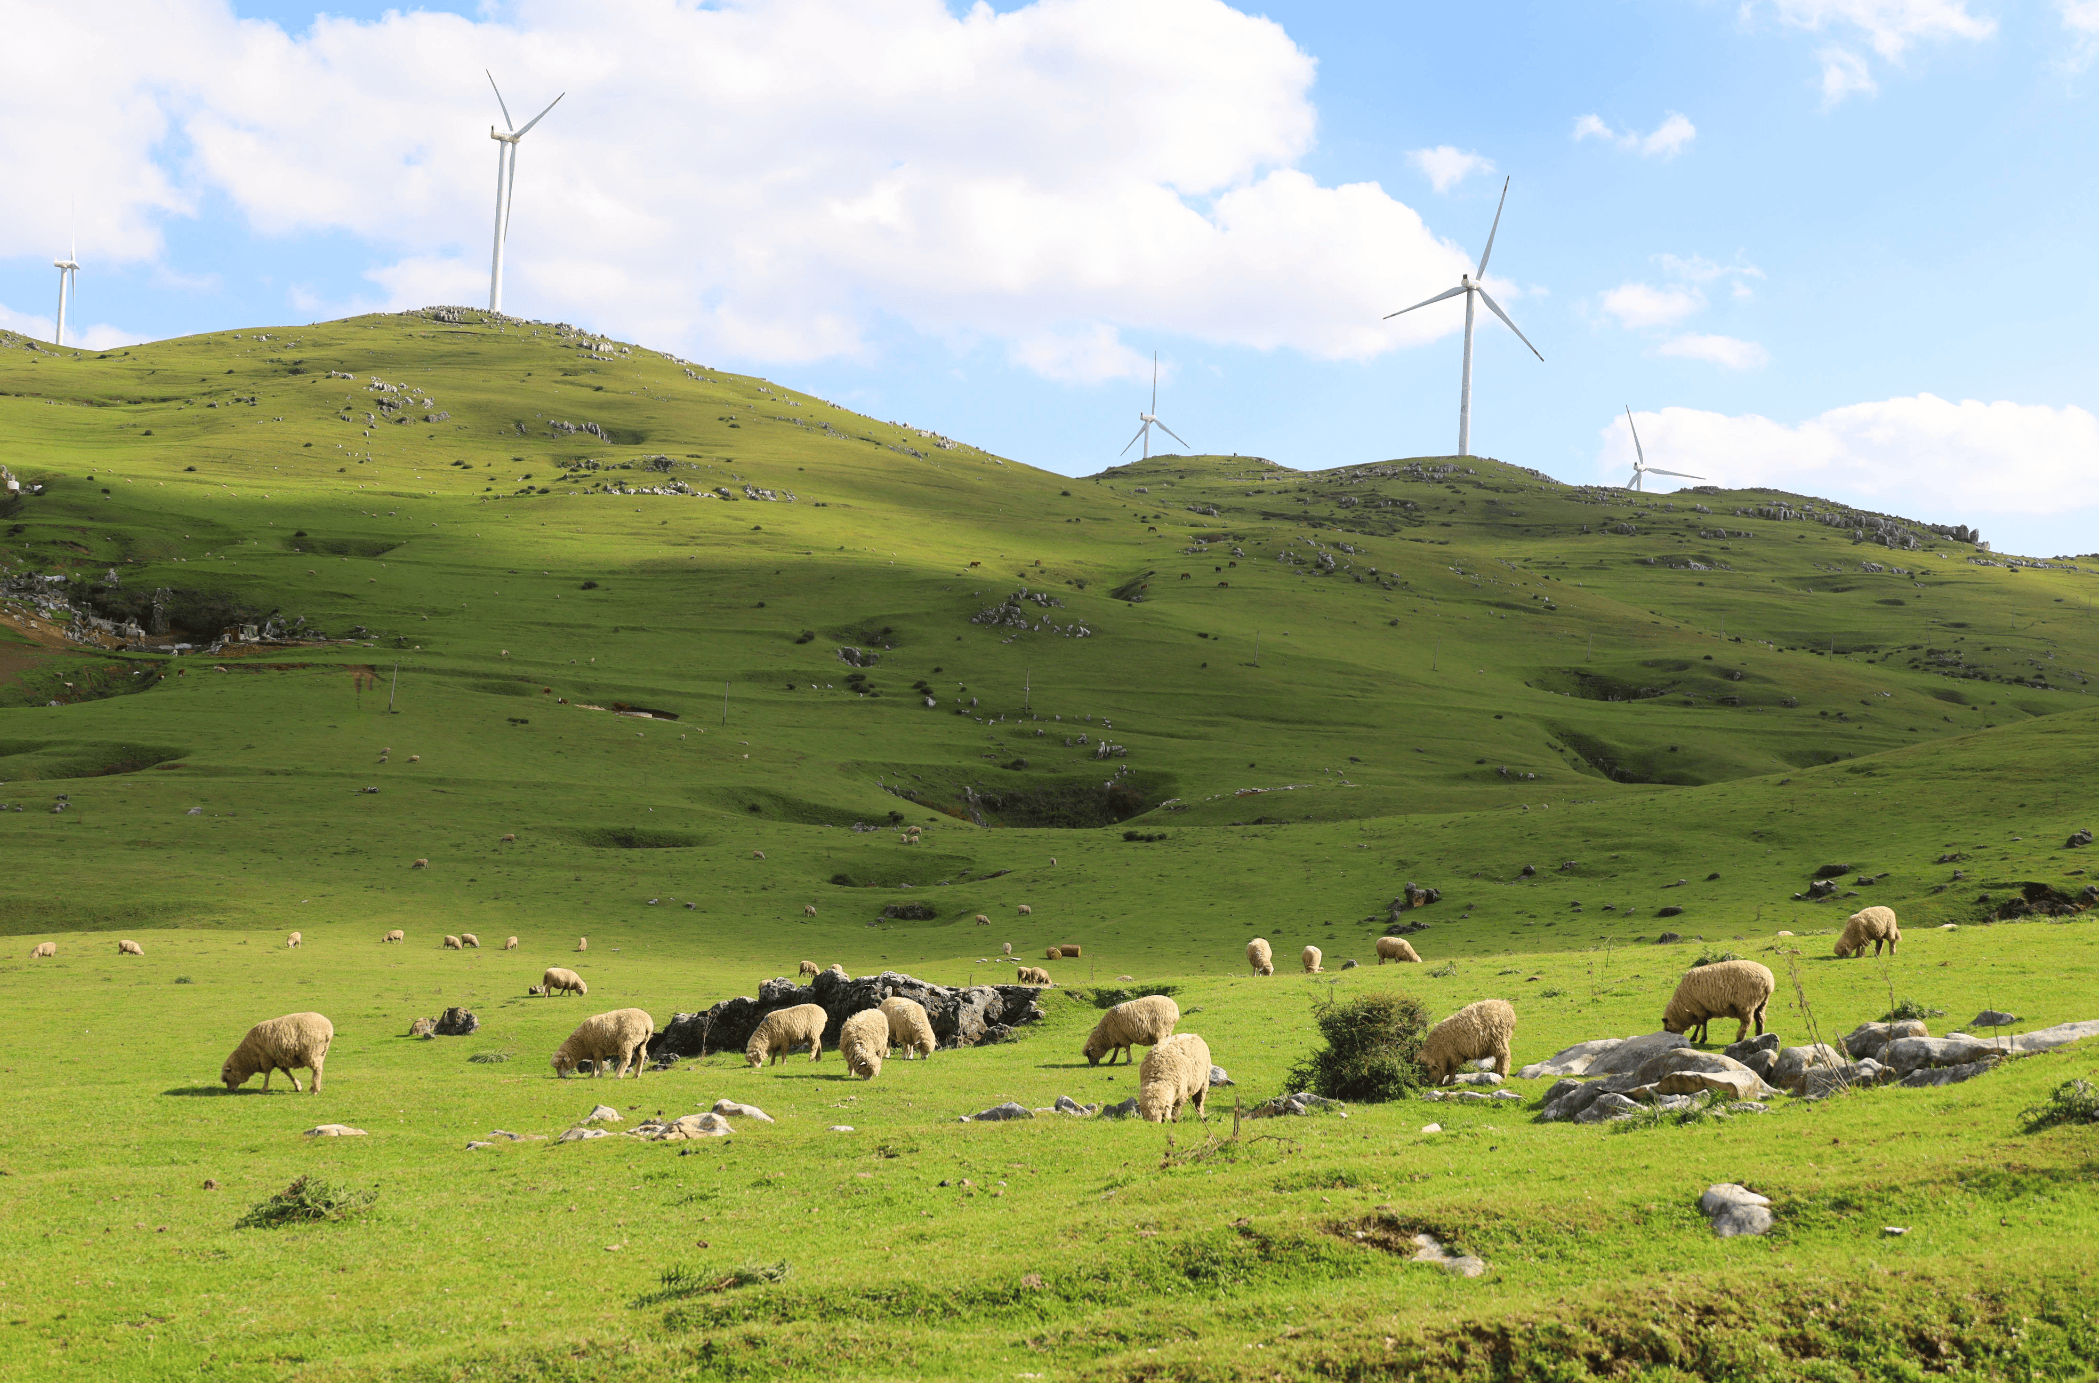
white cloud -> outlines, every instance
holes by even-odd
[[[1685,333],[1666,339],[1658,348],[1658,353],[1665,356],[1704,361],[1735,370],[1758,368],[1768,363],[1770,353],[1760,344],[1722,335]]]
[[[1314,62],[1275,24],[1211,0],[1039,0],[1006,13],[927,0],[753,0],[602,7],[515,0],[477,18],[394,10],[369,23],[323,16],[297,37],[210,0],[131,6],[112,0],[11,0],[8,33],[22,51],[69,52],[76,62],[25,66],[0,88],[0,177],[9,187],[81,188],[81,259],[157,258],[162,222],[223,198],[263,234],[338,231],[375,246],[371,278],[394,306],[482,300],[491,209],[493,96],[463,76],[491,66],[520,119],[566,89],[566,100],[521,144],[505,306],[528,316],[575,319],[695,355],[786,362],[869,355],[893,331],[993,337],[1044,371],[1111,368],[1045,342],[1099,341],[1101,324],[1357,360],[1455,331],[1456,313],[1377,319],[1456,280],[1469,259],[1374,183],[1324,186],[1296,168],[1315,137]],[[0,254],[44,253],[63,241],[64,197],[27,200],[0,224]]]
[[[1969,13],[1965,0],[1773,0],[1774,8],[1785,22],[1816,33],[1835,28],[1852,28],[1863,34],[1877,54],[1891,62],[1902,58],[1912,44],[1919,40],[1963,39],[1977,41],[1993,37],[1997,29],[1996,20]]]
[[[1028,336],[1012,343],[1009,353],[1014,362],[1045,377],[1071,383],[1096,384],[1118,379],[1149,380],[1151,368],[1151,358],[1123,344],[1115,327],[1098,323],[1068,333],[1048,332]]]
[[[1600,301],[1602,309],[1617,320],[1620,326],[1632,329],[1670,326],[1706,307],[1706,298],[1697,289],[1677,286],[1661,287],[1639,282],[1628,282],[1604,293]]]
[[[1927,521],[1972,522],[1985,515],[2044,516],[2099,505],[2099,418],[2082,408],[1968,400],[1956,403],[1927,394],[1836,408],[1794,426],[1752,414],[1732,416],[1680,407],[1635,415],[1649,462],[1706,477],[1706,482],[1731,487],[1765,486],[1831,498]],[[1631,468],[1633,449],[1622,416],[1599,431],[1602,442],[1596,473],[1618,484]]]
[[[1722,277],[1730,277],[1739,280],[1751,278],[1762,279],[1766,277],[1764,271],[1743,259],[1738,252],[1735,263],[1723,265],[1694,254],[1686,258],[1665,252],[1655,256],[1655,261],[1675,278],[1696,283],[1707,283]]]
[[[1669,112],[1663,122],[1653,131],[1643,136],[1634,130],[1616,131],[1595,114],[1582,115],[1575,122],[1572,138],[1578,142],[1588,138],[1598,138],[1624,149],[1635,150],[1645,157],[1673,158],[1695,139],[1696,129],[1692,122],[1680,113]]]
[[[1824,110],[1832,108],[1850,95],[1875,95],[1879,88],[1864,58],[1838,47],[1826,47],[1817,54],[1822,63],[1821,86]]]
[[[1458,150],[1455,146],[1445,145],[1410,152],[1407,157],[1429,180],[1437,193],[1444,193],[1473,173],[1491,174],[1496,169],[1491,161],[1477,154]]]
[[[96,324],[83,327],[70,317],[71,309],[69,304],[68,347],[86,351],[101,351],[138,343],[143,338],[139,333],[107,324]],[[18,312],[0,303],[0,326],[46,343],[52,342],[55,325],[55,317]]]
[[[2073,40],[2071,51],[2060,60],[2060,66],[2069,71],[2080,71],[2089,66],[2099,51],[2099,0],[2057,0],[2063,26]]]

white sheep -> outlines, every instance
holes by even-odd
[[[799,963],[799,976],[812,978],[820,973],[820,968],[814,961],[804,960]]]
[[[519,944],[518,938],[514,935],[507,938],[504,947],[505,951],[517,949]]]
[[[56,943],[47,941],[39,944],[30,953],[32,958],[53,958],[57,953]]]
[[[1381,966],[1388,960],[1405,963],[1420,963],[1421,958],[1410,943],[1402,937],[1382,936],[1375,940],[1375,947]]]
[[[133,940],[118,940],[118,954],[127,955],[144,956],[144,951],[140,944]]]
[[[1668,1033],[1685,1034],[1695,1029],[1694,1043],[1705,1043],[1710,1018],[1737,1018],[1740,1023],[1736,1041],[1742,1041],[1753,1021],[1758,1035],[1763,1033],[1766,1006],[1776,987],[1772,972],[1760,962],[1733,960],[1693,968],[1683,977],[1665,1008],[1662,1025]]]
[[[580,953],[588,950],[588,941],[587,937],[583,937],[578,940],[575,950]]]
[[[803,1004],[770,1012],[756,1026],[747,1044],[745,1054],[748,1067],[756,1067],[783,1060],[788,1053],[808,1044],[811,1062],[820,1061],[823,1031],[828,1019],[826,1011],[818,1004]]]
[[[421,858],[414,861],[411,865],[411,869],[428,869],[430,862],[427,858]]]
[[[1304,971],[1308,974],[1323,973],[1323,954],[1320,948],[1315,945],[1306,945],[1300,955]]]
[[[1474,1002],[1433,1026],[1425,1039],[1419,1059],[1431,1085],[1439,1085],[1456,1073],[1463,1064],[1492,1056],[1497,1069],[1505,1078],[1512,1073],[1510,1052],[1516,1020],[1515,1008],[1505,1000],[1491,999]]]
[[[1013,944],[1009,941],[1002,944],[1002,954],[1009,957],[1013,954]]]
[[[569,993],[588,995],[588,985],[576,972],[562,967],[549,967],[543,972],[542,985],[546,994]]]
[[[834,974],[842,980],[851,978],[839,963],[834,963],[826,968],[826,972]]]
[[[293,931],[288,935],[286,943],[288,949],[298,949],[302,944],[303,938],[301,932],[297,931]]]
[[[479,949],[480,945],[477,935],[470,933],[460,933],[460,940],[465,947]]]
[[[455,935],[446,935],[443,939],[443,949],[449,949],[458,950],[463,949],[462,939]]]
[[[907,1061],[919,1055],[929,1056],[938,1044],[925,1008],[914,1001],[893,995],[881,1003],[879,1010],[887,1019],[890,1045],[904,1048]]]
[[[851,1073],[863,1079],[872,1079],[879,1074],[890,1036],[888,1017],[878,1009],[867,1009],[851,1015],[842,1026],[837,1046]]]
[[[1032,915],[1032,907],[1027,904],[1021,904],[1017,906],[1017,914],[1023,916]]]
[[[1176,1122],[1186,1104],[1192,1101],[1200,1119],[1206,1119],[1206,1101],[1212,1065],[1211,1053],[1203,1039],[1193,1033],[1170,1036],[1151,1048],[1140,1067],[1137,1114],[1149,1122]]]
[[[513,833],[507,833],[498,838],[500,843],[513,843],[517,840],[517,836]]]
[[[752,857],[757,860],[762,860],[766,859],[765,853],[761,850],[753,850]]]
[[[1269,976],[1274,974],[1272,947],[1265,939],[1255,938],[1249,942],[1246,948],[1246,955],[1251,968],[1256,975]]]
[[[1126,1065],[1132,1061],[1132,1045],[1155,1046],[1171,1035],[1181,1015],[1177,1004],[1166,995],[1150,995],[1120,1003],[1106,1011],[1087,1038],[1082,1049],[1090,1065],[1098,1065],[1104,1054],[1113,1066],[1115,1053],[1119,1050]]]
[[[258,1072],[264,1075],[263,1088],[267,1092],[271,1076],[278,1070],[283,1070],[297,1092],[300,1088],[294,1069],[304,1066],[312,1071],[311,1092],[320,1093],[326,1054],[335,1034],[331,1021],[317,1012],[300,1012],[279,1017],[253,1025],[222,1065],[221,1079],[229,1090],[237,1089]]]
[[[974,921],[976,925],[987,926],[991,924],[991,919],[986,915],[981,913],[974,916]]]
[[[389,943],[405,943],[405,932],[399,928],[387,932],[382,938],[382,944]]]
[[[808,917],[814,917],[818,915],[817,907],[812,904],[804,905],[803,914]]]
[[[632,1065],[637,1079],[646,1061],[646,1044],[654,1032],[652,1019],[646,1011],[638,1008],[625,1008],[595,1015],[584,1020],[552,1055],[552,1065],[557,1076],[564,1079],[584,1060],[592,1061],[593,1077],[603,1074],[607,1065],[616,1061],[615,1078],[624,1078]]]
[[[1016,984],[1054,987],[1054,983],[1048,971],[1044,968],[1031,966],[1017,967],[1015,978]]]
[[[1892,956],[1895,952],[1902,935],[1894,912],[1890,907],[1875,905],[1863,909],[1850,917],[1835,947],[1834,954],[1840,958],[1863,956],[1867,942],[1872,942],[1874,954],[1879,956],[1883,942]]]

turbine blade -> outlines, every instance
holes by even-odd
[[[559,95],[543,110],[523,127],[516,131],[516,137],[520,138],[544,118],[565,95],[565,92]]]
[[[1641,446],[1636,429],[1630,411],[1629,405],[1626,405],[1626,413],[1636,449],[1636,455],[1644,468],[1644,451]]]
[[[1151,424],[1146,423],[1122,450],[1118,455],[1125,455],[1129,449],[1137,443],[1139,439],[1143,437]]]
[[[1685,478],[1705,479],[1705,477],[1650,467],[1645,469],[1650,473]]]
[[[1490,235],[1478,265],[1478,276],[1483,279],[1486,273],[1498,227],[1499,218],[1505,205],[1506,197],[1511,179],[1505,176],[1504,190],[1497,205],[1497,211],[1490,231]]]
[[[1382,320],[1388,320],[1392,318],[1458,295],[1466,291],[1464,286],[1460,285],[1407,308],[1386,315]]]
[[[1156,413],[1157,399],[1158,367],[1158,353],[1154,351],[1154,374],[1152,384],[1152,397],[1151,412]]]
[[[506,132],[514,128],[514,123],[507,110],[507,105],[501,96],[499,87],[495,84],[492,73],[484,69],[499,102],[499,107],[503,112]]]
[[[1159,428],[1185,447],[1191,445],[1181,438],[1162,422],[1157,424]]]
[[[1489,308],[1505,323],[1542,362],[1543,357],[1521,332],[1507,315],[1483,288],[1479,290],[1479,295]]]

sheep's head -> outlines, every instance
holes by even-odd
[[[255,1069],[236,1055],[228,1057],[222,1065],[221,1080],[229,1090],[237,1089],[255,1074]]]
[[[859,1078],[872,1080],[881,1070],[882,1058],[878,1055],[870,1053],[857,1058],[852,1064],[853,1074]]]
[[[1098,1065],[1101,1057],[1112,1049],[1097,1035],[1090,1035],[1082,1050],[1090,1065]]]
[[[575,1067],[576,1059],[568,1054],[566,1050],[556,1051],[551,1060],[551,1064],[558,1078],[566,1079]]]

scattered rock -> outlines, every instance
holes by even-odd
[[[981,985],[958,988],[936,985],[893,970],[855,978],[826,970],[805,986],[783,977],[762,982],[757,996],[726,999],[702,1013],[678,1013],[649,1043],[652,1058],[667,1053],[690,1059],[716,1052],[741,1052],[759,1021],[777,1009],[813,1002],[827,1011],[824,1045],[834,1047],[845,1019],[895,996],[910,999],[924,1007],[940,1047],[972,1046],[1009,1039],[1014,1027],[1043,1017],[1040,988],[1018,985]]]
[[[827,1131],[839,1133],[852,1133],[856,1131],[853,1126],[843,1125],[834,1125],[828,1127]]]
[[[1213,1088],[1225,1086],[1231,1086],[1235,1084],[1229,1077],[1225,1069],[1219,1066],[1211,1065],[1208,1085]]]
[[[1497,1086],[1503,1083],[1503,1079],[1499,1074],[1489,1071],[1471,1071],[1459,1074],[1453,1077],[1454,1084],[1469,1086]]]
[[[717,1101],[712,1109],[713,1114],[749,1119],[764,1123],[774,1123],[774,1119],[756,1106],[741,1103],[724,1098]]]
[[[1872,1058],[1885,1061],[1884,1051],[1890,1042],[1899,1038],[1924,1037],[1929,1034],[1923,1021],[1913,1019],[1890,1022],[1874,1022],[1862,1023],[1843,1039],[1845,1050],[1854,1058]]]
[[[1059,1095],[1051,1108],[1055,1112],[1084,1116],[1090,1114],[1094,1111],[1094,1107],[1081,1104],[1067,1096]]]
[[[1134,1116],[1137,1108],[1137,1102],[1134,1096],[1120,1102],[1103,1106],[1099,1111],[1100,1117],[1117,1118],[1125,1118]]]
[[[1503,1089],[1494,1092],[1488,1099],[1498,1102],[1521,1102],[1524,1097],[1519,1093],[1512,1090]]]
[[[1795,1090],[1801,1085],[1806,1071],[1811,1067],[1835,1068],[1845,1065],[1845,1056],[1826,1043],[1785,1048],[1778,1053],[1771,1083],[1782,1089]]]
[[[1419,1233],[1413,1237],[1418,1250],[1410,1261],[1432,1264],[1455,1276],[1474,1278],[1481,1276],[1487,1270],[1484,1261],[1472,1255],[1452,1254],[1429,1234]]]
[[[494,1129],[488,1136],[490,1140],[515,1142],[532,1141],[545,1141],[544,1136],[540,1135],[526,1135],[499,1129]]]
[[[2020,1021],[2017,1016],[1999,1010],[1987,1009],[1975,1016],[1967,1026],[1970,1029],[2012,1027]]]
[[[1260,1118],[1286,1116],[1302,1116],[1320,1112],[1332,1111],[1344,1118],[1348,1117],[1343,1102],[1318,1095],[1308,1090],[1292,1094],[1283,1094],[1256,1106],[1246,1112],[1247,1118]]]
[[[1669,905],[1657,909],[1656,917],[1672,917],[1681,915],[1684,910],[1681,906]],[[1665,939],[1681,939],[1672,934],[1665,934]]]
[[[1909,1231],[1908,1227],[1884,1226],[1882,1232],[1884,1236],[1895,1237],[1906,1235]]]
[[[1682,935],[1672,931],[1665,931],[1657,937],[1656,944],[1675,944],[1682,942]]]
[[[2009,1042],[1999,1045],[1962,1035],[1951,1035],[1943,1038],[1919,1037],[1900,1038],[1889,1042],[1881,1059],[1904,1078],[1919,1070],[1964,1065],[1998,1059],[2009,1050]]]
[[[1343,961],[1340,967],[1343,970],[1358,968],[1359,962],[1353,959],[1349,959]]]
[[[1430,1134],[1437,1133],[1442,1131],[1442,1126],[1438,1123],[1431,1123],[1421,1127],[1420,1131],[1424,1134]]]
[[[468,1036],[478,1030],[481,1022],[474,1013],[462,1007],[448,1007],[434,1025],[434,1034],[440,1036]]]
[[[1769,1209],[1769,1199],[1738,1184],[1724,1183],[1711,1186],[1700,1196],[1699,1209],[1708,1216],[1716,1236],[1725,1238],[1743,1235],[1762,1235],[1772,1227],[1773,1217]]]
[[[686,1115],[672,1121],[650,1120],[637,1126],[633,1135],[647,1141],[684,1141],[710,1137],[723,1137],[734,1133],[734,1128],[719,1114],[711,1111]]]
[[[1591,1124],[1629,1116],[1640,1109],[1639,1103],[1621,1094],[1590,1087],[1598,1091],[1573,1118],[1574,1123]]]
[[[593,1123],[614,1123],[623,1122],[623,1118],[618,1111],[607,1105],[599,1104],[581,1121],[586,1124]]]
[[[2077,848],[2092,845],[2094,838],[2093,832],[2088,828],[2080,828],[2072,833],[2066,840],[2065,848]]]
[[[413,1020],[408,1036],[419,1038],[429,1037],[434,1034],[437,1022],[436,1018],[423,1017]]]
[[[1993,1059],[1948,1066],[1918,1068],[1903,1076],[1897,1084],[1906,1088],[1926,1088],[1960,1083],[1984,1074],[1993,1069],[1998,1063]]]
[[[555,1141],[562,1143],[570,1143],[613,1136],[606,1130],[595,1128],[572,1128],[559,1135]]]
[[[1031,1108],[1010,1100],[973,1115],[962,1116],[961,1121],[972,1122],[998,1121],[1016,1119],[1031,1119],[1035,1116]],[[1134,1110],[1134,1097],[1130,1102]]]
[[[320,1124],[303,1132],[306,1137],[340,1137],[367,1136],[366,1131],[339,1123]]]
[[[2007,1039],[2013,1050],[2022,1053],[2046,1051],[2099,1034],[2099,1019],[2059,1024],[2045,1029],[2036,1030]]]
[[[1585,1074],[1592,1076],[1611,1076],[1637,1070],[1648,1061],[1666,1052],[1691,1047],[1688,1038],[1682,1034],[1656,1032],[1622,1040],[1588,1064]]]

